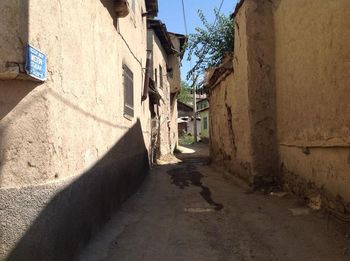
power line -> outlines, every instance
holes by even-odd
[[[221,0],[221,4],[220,5],[217,13],[213,24],[215,27],[215,25],[217,21],[218,17],[220,14],[224,1],[225,0]]]
[[[186,35],[188,35],[187,21],[186,16],[184,1],[185,0],[182,0],[182,12],[183,16],[184,24]]]

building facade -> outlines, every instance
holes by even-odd
[[[197,102],[197,112],[201,122],[201,125],[199,131],[199,135],[201,140],[205,142],[208,142],[209,138],[209,101],[208,97]]]
[[[234,56],[230,62],[226,61],[217,71],[221,70],[220,77],[213,77],[209,84],[211,108],[211,152],[214,162],[225,166],[227,170],[239,175],[255,187],[272,187],[282,185],[288,190],[305,199],[309,205],[315,208],[322,207],[345,219],[350,216],[350,182],[349,147],[350,111],[348,86],[350,78],[349,57],[350,2],[345,0],[333,1],[311,0],[296,1],[282,0],[275,1],[261,0],[246,0],[239,3],[233,16],[235,27],[235,45]]]
[[[39,0],[21,1],[4,0],[0,4],[1,15],[0,32],[0,218],[0,259],[15,260],[70,260],[104,224],[123,201],[134,192],[147,174],[152,148],[152,119],[151,115],[148,78],[146,73],[148,53],[148,19],[154,17],[158,11],[157,0],[105,1],[43,1]],[[25,69],[28,60],[26,49],[27,43],[43,52],[47,58],[46,81],[39,81],[30,77]],[[177,91],[167,87],[164,95],[175,100]],[[169,108],[163,112],[171,120],[173,111]],[[172,140],[168,142],[173,148],[177,138],[170,133]],[[177,133],[177,124],[173,124],[171,132]]]
[[[156,154],[158,158],[173,153],[178,141],[177,110],[177,96],[181,88],[180,63],[182,56],[182,49],[185,43],[186,39],[184,35],[169,33],[165,25],[160,20],[152,19],[148,19],[148,49],[152,54],[151,60],[150,77],[155,91],[159,97],[155,99],[158,101],[151,105],[153,111],[152,116],[153,136],[157,138],[152,142],[155,144]]]

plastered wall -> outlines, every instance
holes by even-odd
[[[162,98],[160,101],[159,112],[160,135],[159,146],[160,146],[159,151],[160,155],[158,156],[163,156],[172,153],[176,145],[177,141],[177,116],[175,116],[177,109],[173,105],[171,97],[171,92],[172,88],[176,90],[173,85],[175,81],[178,86],[179,78],[176,82],[176,78],[172,80],[170,76],[167,71],[168,63],[169,59],[174,59],[174,57],[166,53],[154,31],[150,29],[149,32],[149,38],[148,40],[153,49],[152,50],[153,78],[155,81],[155,69],[157,69],[157,84],[156,88]],[[163,80],[163,87],[160,86],[160,76]],[[160,65],[162,68],[162,75],[160,75]],[[173,65],[178,66],[175,62]]]
[[[172,70],[169,75],[168,79],[171,87],[171,92],[174,93],[179,92],[181,89],[181,73],[180,69],[181,59],[180,55],[182,51],[181,49],[180,42],[179,38],[175,35],[170,33],[169,35],[175,50],[179,51],[173,55],[168,56],[168,64],[169,66]]]
[[[274,78],[273,72],[274,66],[274,55],[273,30],[273,19],[264,19],[272,16],[271,6],[265,5],[267,1],[246,1],[240,9],[234,20],[235,26],[235,35],[233,65],[233,71],[230,76],[218,82],[216,86],[212,86],[210,102],[211,138],[212,156],[214,160],[221,159],[230,171],[240,176],[254,186],[259,186],[273,183],[276,172],[277,156],[275,143]],[[217,113],[222,117],[215,119]]]
[[[135,11],[125,18],[119,19],[115,16],[113,2],[105,0],[91,1],[49,1],[39,0],[17,1],[1,1],[0,6],[0,69],[5,70],[6,61],[24,63],[22,43],[30,43],[46,54],[48,60],[47,81],[43,83],[14,80],[0,81],[0,220],[5,221],[0,224],[0,260],[6,256],[11,260],[57,260],[69,260],[105,222],[120,203],[133,192],[148,170],[148,153],[150,137],[150,115],[147,100],[141,103],[146,58],[147,40],[146,18],[142,18],[141,12],[145,10],[144,1],[137,1]],[[123,63],[133,71],[134,95],[134,119],[124,118],[124,92],[122,70]]]
[[[213,158],[231,172],[241,175],[254,184],[260,180],[255,178],[262,175],[262,182],[273,187],[282,184],[288,190],[307,200],[315,208],[323,207],[344,215],[350,214],[350,159],[349,126],[350,120],[350,94],[348,87],[350,80],[350,18],[350,2],[346,0],[333,1],[313,0],[281,0],[269,1],[245,0],[235,14],[235,46],[233,64],[234,73],[223,80],[211,91],[211,147]],[[227,122],[232,120],[235,146],[229,145],[232,141]],[[238,171],[234,164],[247,162],[248,171]],[[225,113],[224,104],[229,109]]]
[[[48,56],[48,80],[42,84],[32,83],[28,81],[1,81],[2,114],[1,127],[6,137],[2,138],[4,153],[9,160],[2,161],[1,186],[44,183],[56,179],[80,174],[106,153],[123,134],[140,118],[145,134],[145,141],[148,142],[148,119],[149,112],[147,102],[141,103],[141,98],[143,87],[143,75],[142,68],[145,64],[146,46],[146,21],[140,17],[141,6],[137,5],[137,13],[122,19],[113,19],[112,6],[105,1],[93,3],[70,3],[63,1],[49,3],[45,1],[29,0],[30,20],[29,37],[28,42],[42,50]],[[134,78],[134,95],[135,117],[131,121],[123,116],[124,94],[122,71],[122,64],[126,64],[132,70]],[[42,153],[30,152],[35,147],[42,147]],[[46,5],[47,12],[43,15],[40,7]],[[16,147],[16,151],[8,151],[12,147]],[[27,143],[30,148],[25,152]],[[36,173],[43,169],[45,173]],[[17,168],[20,163],[23,168]]]
[[[306,181],[311,181],[319,190],[309,191],[297,191],[311,198],[324,193],[321,188],[325,188],[334,197],[340,196],[350,203],[350,166],[349,162],[350,148],[350,94],[349,90],[350,76],[350,50],[349,46],[350,38],[350,2],[346,0],[328,1],[315,0],[305,1],[274,1],[274,14],[276,65],[276,88],[278,140],[280,159],[285,174],[285,178],[291,189],[296,190],[298,179],[295,175]]]

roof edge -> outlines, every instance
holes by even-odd
[[[240,0],[237,4],[234,11],[231,15],[231,19],[235,18],[237,14],[242,6],[244,4],[245,0]]]
[[[146,5],[147,12],[148,12],[150,16],[155,17],[157,16],[159,11],[158,4],[158,0],[147,0],[145,1]]]
[[[176,53],[176,50],[175,50],[166,27],[166,26],[161,20],[148,18],[148,27],[154,31],[162,46],[165,51],[168,55]]]

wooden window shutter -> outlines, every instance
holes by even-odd
[[[133,74],[131,70],[125,65],[123,65],[123,73],[124,93],[124,115],[131,116],[129,117],[134,117],[134,99],[133,80]]]
[[[163,72],[162,67],[163,66],[159,65],[159,70],[160,84],[160,88],[163,88]]]

